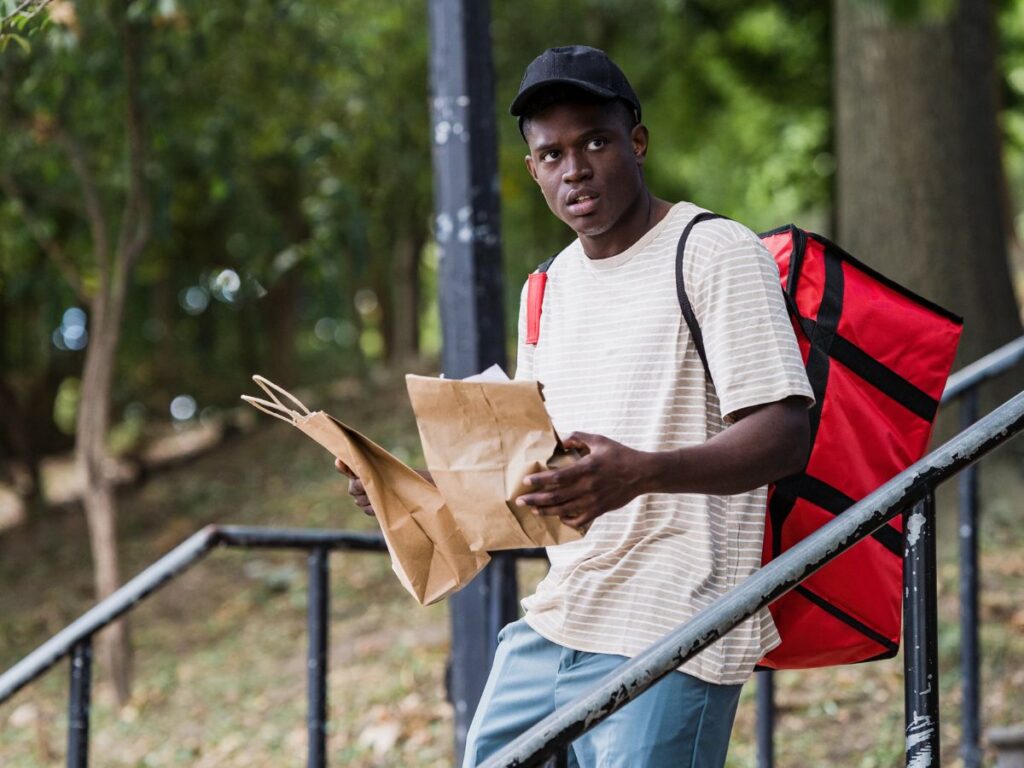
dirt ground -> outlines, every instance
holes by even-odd
[[[91,719],[93,766],[279,766],[305,763],[305,559],[302,553],[220,550],[144,602],[131,615],[136,676],[132,703],[117,709],[102,669],[97,673]],[[329,764],[333,765],[426,767],[451,765],[452,711],[444,696],[443,674],[448,645],[447,606],[420,608],[401,589],[385,557],[372,554],[334,554],[331,559]],[[126,575],[134,574],[208,522],[369,529],[373,524],[352,508],[328,455],[293,429],[269,422],[265,429],[225,443],[221,449],[121,495],[120,532]],[[902,765],[903,725],[902,660],[898,658],[859,666],[778,674],[777,765],[781,768],[827,765],[867,767]],[[983,727],[1020,723],[1024,705],[1024,462],[1024,446],[1010,445],[983,472],[982,585]],[[6,668],[85,610],[91,603],[91,576],[86,534],[80,510],[68,508],[48,513],[0,537],[0,668]],[[0,707],[0,765],[47,766],[63,763],[66,742],[67,662],[62,663]],[[955,498],[948,492],[940,498],[940,681],[944,765],[958,766],[960,683],[958,655]],[[355,391],[327,408],[412,461],[419,452],[415,430],[398,383],[386,381],[373,392]],[[728,763],[731,768],[754,765],[754,685],[744,690]],[[520,575],[524,590],[543,574],[539,563],[523,563]]]

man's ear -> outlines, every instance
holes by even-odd
[[[528,171],[531,176],[535,182],[539,184],[539,180],[537,174],[535,164],[531,154],[527,154],[524,158]]]
[[[634,155],[638,165],[642,167],[645,161],[647,152],[649,145],[649,132],[646,126],[639,122],[631,131],[630,136]]]

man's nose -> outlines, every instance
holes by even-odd
[[[563,182],[572,183],[585,179],[590,178],[592,174],[590,166],[580,154],[576,153],[568,153],[566,157],[566,165],[563,174]]]

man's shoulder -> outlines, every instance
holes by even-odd
[[[691,231],[690,238],[706,247],[717,249],[746,245],[761,245],[761,239],[754,231],[740,222],[691,203],[681,203],[674,207],[673,212],[682,205],[687,206],[680,211],[681,228],[685,228],[695,217],[703,213],[714,213],[718,218],[707,219],[697,223]]]

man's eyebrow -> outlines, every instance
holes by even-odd
[[[544,143],[534,146],[530,148],[532,152],[540,153],[559,146],[558,142],[552,141]]]
[[[607,134],[612,129],[607,126],[598,126],[585,130],[573,138],[569,143],[572,144],[585,142],[597,135]],[[561,143],[557,141],[550,141],[531,147],[531,152],[542,152],[559,147]]]

